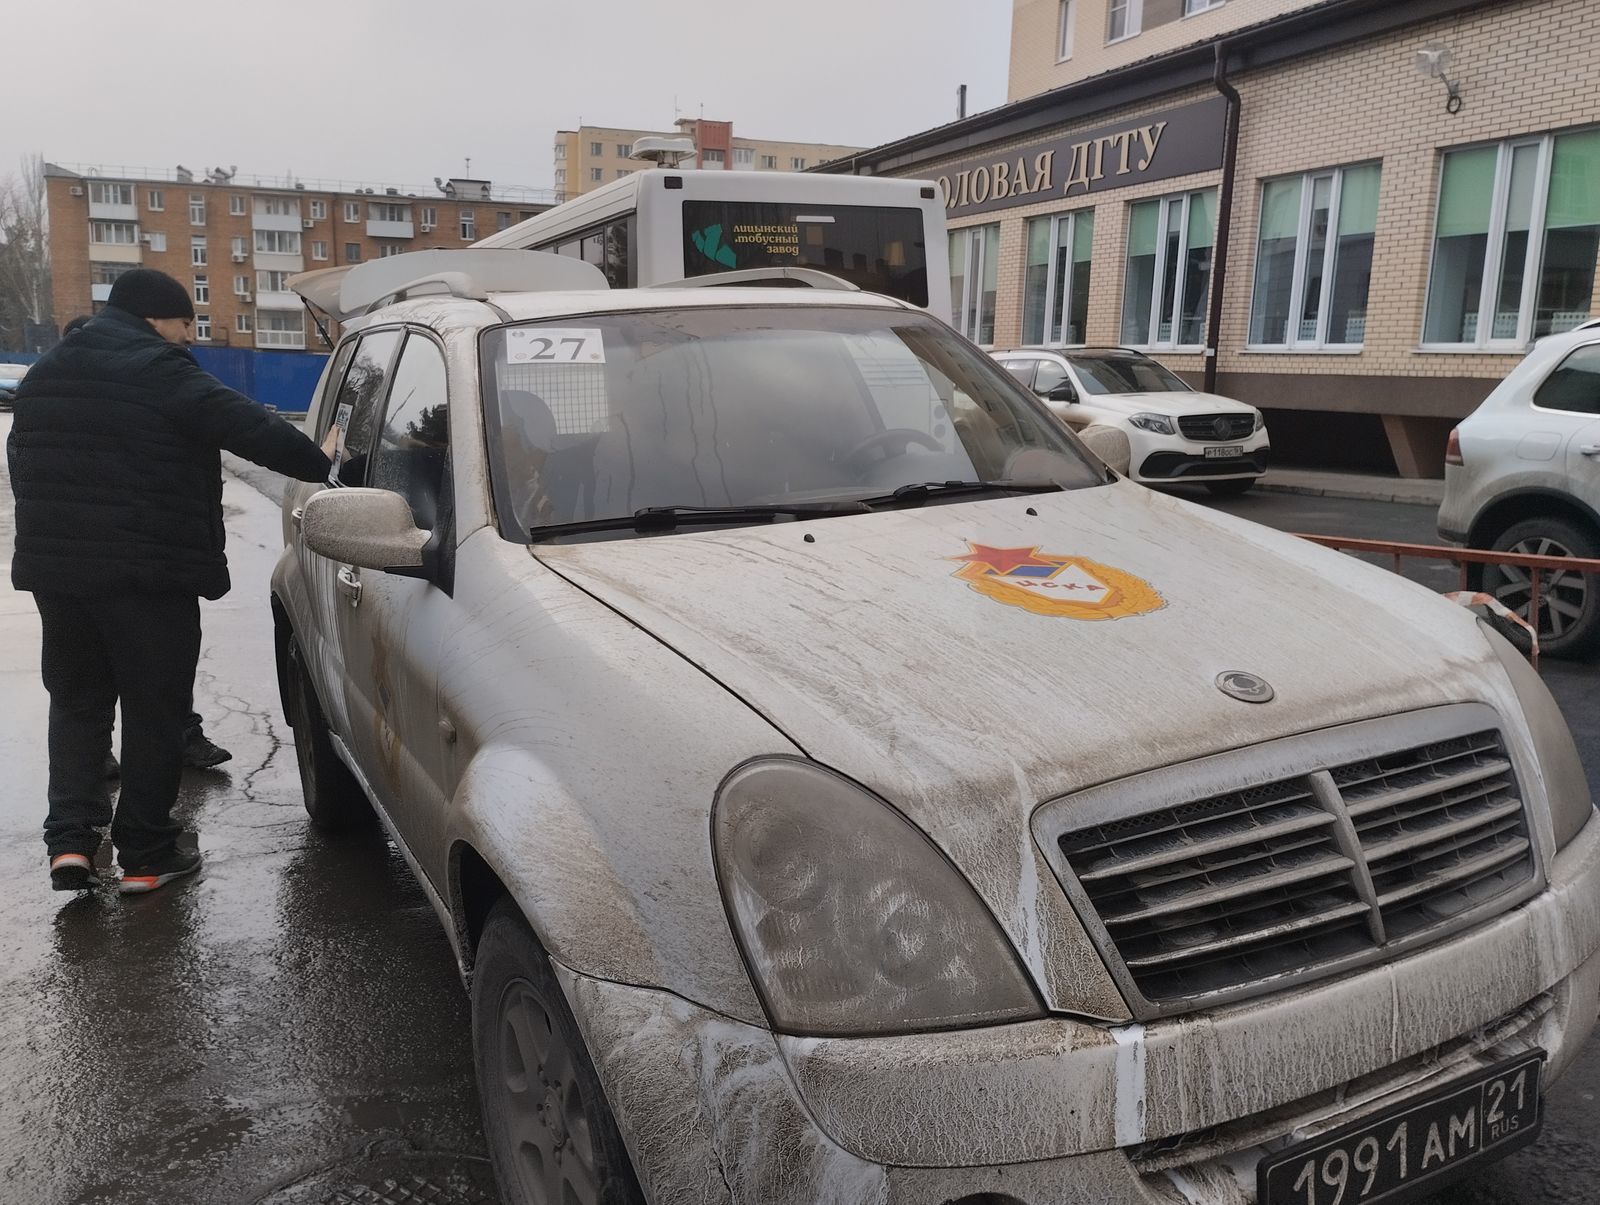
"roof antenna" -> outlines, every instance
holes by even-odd
[[[471,166],[470,168],[471,161],[470,157],[465,157],[465,177],[471,180]]]

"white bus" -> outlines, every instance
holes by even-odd
[[[602,269],[613,287],[640,287],[725,271],[783,266],[819,269],[868,290],[912,302],[949,322],[951,298],[944,202],[936,184],[926,181],[794,173],[659,169],[640,170],[478,241],[475,246],[535,249],[580,257]]]

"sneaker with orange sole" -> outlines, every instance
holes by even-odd
[[[137,894],[151,892],[174,880],[197,872],[202,866],[202,855],[196,850],[174,850],[157,861],[136,867],[125,868],[119,886],[120,894]]]
[[[81,853],[61,853],[50,858],[50,875],[53,890],[70,891],[84,890],[97,886],[101,883],[91,857]]]

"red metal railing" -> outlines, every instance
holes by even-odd
[[[1600,559],[1544,556],[1446,546],[1426,545],[1299,533],[1300,538],[1337,550],[1392,556],[1394,572],[1400,572],[1403,558],[1445,560],[1458,565],[1460,589],[1468,589],[1469,564],[1519,567],[1529,570],[1530,584],[1528,620],[1537,630],[1541,599],[1541,575],[1544,571],[1600,574]],[[1534,667],[1538,665],[1538,645],[1535,641],[1531,656]]]

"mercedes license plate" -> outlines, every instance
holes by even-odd
[[[1540,1086],[1544,1052],[1534,1052],[1454,1083],[1378,1116],[1296,1145],[1257,1164],[1258,1205],[1353,1205],[1410,1200],[1437,1179],[1492,1156],[1497,1157],[1533,1140],[1541,1125]]]
[[[1204,449],[1204,457],[1210,459],[1234,458],[1241,456],[1243,451],[1242,445],[1222,445],[1220,446],[1209,446]]]

